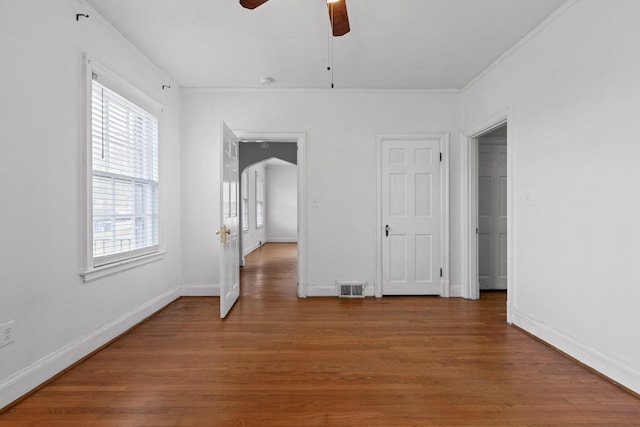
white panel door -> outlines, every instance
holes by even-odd
[[[441,282],[440,236],[441,231],[440,180],[440,139],[432,140],[395,140],[383,141],[381,149],[382,209],[382,294],[387,295],[440,295],[442,291]]]
[[[222,225],[217,233],[219,237],[220,245],[220,318],[225,317],[239,297],[240,292],[239,265],[239,211],[238,206],[239,202],[238,191],[239,172],[238,153],[238,139],[231,129],[223,121],[222,125],[221,146],[221,217]]]
[[[479,226],[478,243],[478,272],[480,288],[484,290],[495,289],[507,289],[507,144],[487,144],[479,143],[478,148],[478,222]]]

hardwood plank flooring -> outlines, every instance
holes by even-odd
[[[296,298],[295,244],[268,244],[248,257],[248,265],[242,270],[242,296],[226,320],[219,320],[218,298],[181,298],[96,354],[48,384],[0,416],[0,426],[118,426],[478,426],[640,426],[640,400],[506,323],[504,293],[485,293],[479,302],[431,297],[387,297],[379,299]]]

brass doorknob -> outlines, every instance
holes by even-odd
[[[231,230],[227,228],[223,225],[220,229],[216,231],[216,235],[218,235],[220,239],[220,242],[224,243],[222,244],[226,243],[227,239],[227,235],[231,234]]]

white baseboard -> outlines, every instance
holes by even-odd
[[[307,293],[307,297],[339,297],[339,292],[337,284],[325,285],[315,285],[307,284],[306,289]],[[368,283],[365,287],[365,297],[374,297],[374,286]]]
[[[35,362],[18,372],[0,381],[0,409],[5,407],[96,350],[128,330],[181,296],[179,287],[175,287],[135,308],[127,313],[69,344],[57,350]]]
[[[636,393],[640,393],[640,373],[625,363],[615,358],[605,354],[569,336],[514,309],[513,312],[513,323],[524,330],[602,374],[605,376]]]
[[[187,285],[182,285],[180,295],[183,296],[220,296],[220,284],[203,284],[191,285]]]
[[[450,297],[462,297],[462,285],[460,284],[452,284],[454,283],[450,284]]]
[[[333,285],[317,285],[307,284],[306,291],[307,297],[338,297],[338,290],[335,284]]]
[[[292,237],[294,238],[288,237],[268,237],[266,242],[281,243],[297,243],[297,237]]]
[[[243,257],[245,257],[246,256],[260,247],[260,245],[256,243],[256,244],[253,245],[247,248],[243,248]]]

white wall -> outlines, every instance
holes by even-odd
[[[636,0],[580,0],[471,86],[463,95],[421,92],[313,91],[219,91],[181,90],[142,58],[135,49],[94,11],[76,0],[12,2],[1,0],[0,49],[2,56],[0,95],[0,261],[0,323],[14,319],[16,342],[0,349],[0,408],[179,295],[178,284],[218,284],[219,262],[215,231],[219,225],[219,122],[224,119],[236,130],[275,132],[307,132],[307,200],[318,200],[319,207],[308,206],[308,285],[322,287],[340,280],[375,280],[376,135],[380,133],[423,132],[451,132],[451,279],[454,296],[461,280],[461,130],[469,130],[513,106],[509,145],[513,153],[514,230],[515,254],[511,298],[515,323],[640,393],[640,346],[635,325],[640,324],[640,292],[633,267],[639,264],[640,208],[636,182],[640,181],[640,120],[640,57],[638,53],[640,3]],[[87,53],[164,104],[161,127],[163,244],[168,254],[160,261],[85,284],[78,275],[82,267],[83,146],[84,89],[81,53]],[[88,12],[92,18],[75,21],[75,14]],[[533,205],[524,205],[525,195],[532,195]],[[169,83],[173,89],[162,92],[161,85]]]
[[[640,393],[640,341],[638,337],[640,289],[636,268],[640,263],[639,240],[640,198],[638,194],[640,155],[640,57],[638,53],[640,4],[637,0],[579,0],[518,50],[476,82],[464,95],[464,127],[470,129],[513,106],[513,119],[509,124],[510,133],[509,148],[513,152],[514,226],[515,257],[512,277],[513,291],[510,295],[515,323],[635,391]],[[533,205],[523,203],[527,194],[531,195]]]
[[[266,191],[266,221],[267,241],[272,242],[297,242],[297,167],[294,165],[269,165],[266,169],[267,182]]]
[[[182,92],[183,124],[183,276],[186,283],[219,283],[218,247],[210,237],[219,224],[219,147],[220,123],[223,119],[236,131],[289,132],[306,132],[306,172],[308,201],[318,200],[319,207],[307,206],[308,270],[307,281],[308,287],[334,287],[335,280],[367,280],[371,285],[376,281],[376,135],[380,133],[423,132],[451,132],[451,226],[451,278],[454,288],[460,284],[459,154],[459,95],[441,93],[320,90],[298,91],[257,90],[253,91],[225,91],[187,89]]]
[[[262,162],[247,168],[248,186],[248,204],[249,208],[248,213],[248,230],[242,232],[242,247],[243,255],[246,255],[259,247],[261,243],[263,244],[267,242],[267,235],[268,225],[265,217],[265,224],[258,228],[256,225],[256,205],[255,201],[256,191],[256,176],[258,176],[263,180],[265,201],[265,209],[268,204],[267,200],[266,189],[268,181],[266,174],[266,164]]]
[[[0,349],[0,408],[109,340],[177,296],[180,274],[179,200],[180,196],[179,98],[177,90],[161,91],[162,84],[176,85],[162,76],[95,12],[76,0],[42,0],[16,1],[0,0],[0,51],[2,55],[0,95],[0,248],[0,323],[15,319],[15,342]],[[160,126],[162,225],[166,256],[160,261],[85,284],[79,274],[82,268],[82,207],[85,202],[83,193],[84,99],[83,51],[88,54],[162,103],[164,108]],[[89,13],[92,18],[76,20],[75,13]]]

